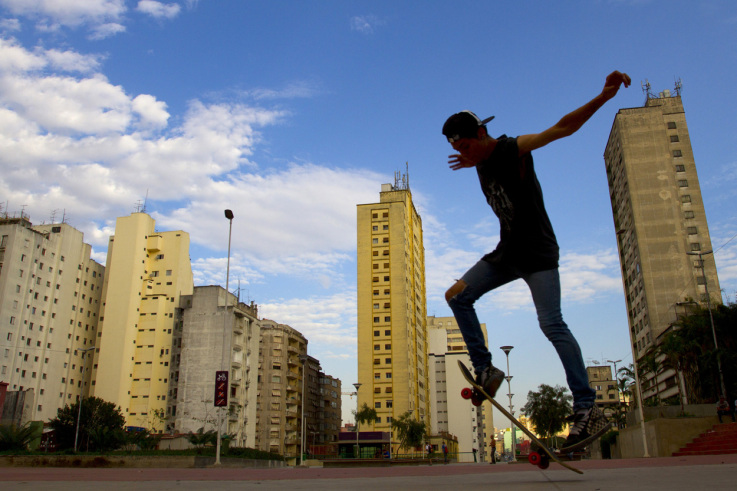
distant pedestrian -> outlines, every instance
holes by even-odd
[[[735,415],[725,397],[721,396],[719,401],[717,404],[717,411],[719,423],[723,423],[722,416],[725,415],[731,416],[733,422],[735,422]]]
[[[448,463],[448,448],[446,444],[444,442],[442,445],[442,450],[444,457],[444,463]]]

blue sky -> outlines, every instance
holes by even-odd
[[[259,303],[262,315],[294,327],[308,336],[310,353],[349,389],[356,378],[356,204],[378,201],[379,187],[408,165],[411,190],[424,225],[429,315],[452,315],[442,299],[445,289],[482,255],[495,247],[499,228],[480,191],[473,170],[450,172],[446,161],[451,149],[439,131],[448,115],[466,108],[496,118],[488,128],[493,135],[539,132],[599,93],[607,74],[614,69],[628,72],[634,81],[573,136],[535,152],[538,174],[562,251],[561,265],[564,316],[581,343],[586,361],[631,360],[624,303],[602,154],[616,110],[644,104],[641,82],[649,80],[655,92],[673,88],[676,77],[683,81],[683,99],[725,299],[734,300],[737,286],[737,228],[735,204],[737,169],[734,86],[737,78],[737,5],[727,0],[683,1],[612,0],[489,2],[392,1],[104,0],[0,0],[0,204],[10,215],[24,209],[34,223],[49,222],[53,214],[83,231],[101,263],[117,217],[130,214],[143,199],[160,230],[185,229],[192,237],[191,255],[196,285],[224,284],[228,228],[222,209],[234,210],[231,286],[240,285],[243,299]],[[566,385],[552,347],[539,332],[526,286],[518,282],[484,298],[478,306],[499,365],[505,365],[500,345],[515,345],[510,358],[516,409],[540,383]],[[344,419],[352,403],[345,398]]]

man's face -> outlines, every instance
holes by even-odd
[[[472,163],[475,165],[482,161],[484,156],[482,142],[480,138],[461,138],[450,145],[461,155],[462,159]]]

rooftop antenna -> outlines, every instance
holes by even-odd
[[[676,96],[680,96],[681,95],[682,87],[682,82],[680,78],[677,78],[675,81],[675,86],[674,90],[676,94]]]
[[[134,204],[135,208],[135,213],[140,213],[144,207],[143,203],[141,200],[137,200]]]
[[[66,211],[64,208],[62,217],[62,221],[61,223],[63,224],[67,222]]]
[[[59,210],[57,209],[53,209],[55,210],[52,210],[50,218],[52,224],[56,222],[55,221],[56,215]]]
[[[146,213],[147,200],[148,198],[149,189],[147,188],[146,194],[143,205],[143,208],[142,212],[145,213]]]
[[[648,100],[655,97],[652,93],[651,89],[651,85],[647,79],[646,79],[644,83],[642,81],[641,84],[642,90]]]

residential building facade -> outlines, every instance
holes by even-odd
[[[280,454],[289,459],[296,459],[301,452],[302,438],[303,381],[305,381],[305,365],[307,358],[307,339],[299,332],[289,326],[267,319],[262,319],[259,349],[258,384],[258,407],[256,421],[257,432],[256,437],[256,445],[259,449]]]
[[[469,386],[458,367],[459,361],[470,367],[471,363],[466,347],[454,317],[442,317],[428,316],[427,321],[428,336],[430,401],[432,428],[437,434],[448,433],[456,436],[458,445],[458,461],[474,462],[474,449],[477,460],[490,462],[494,439],[493,428],[493,414],[491,402],[485,401],[478,407],[460,396],[461,390]],[[485,340],[487,339],[486,324],[481,324]]]
[[[126,425],[162,431],[166,425],[170,370],[174,333],[177,321],[175,314],[180,305],[180,296],[193,294],[193,279],[189,255],[189,236],[185,231],[156,232],[154,219],[144,213],[134,213],[116,220],[115,235],[109,239],[103,295],[104,301],[102,308],[94,361],[92,395],[118,405],[126,419]]]
[[[633,357],[638,361],[656,346],[658,338],[675,322],[681,304],[697,302],[705,306],[707,288],[713,305],[722,301],[706,216],[682,100],[677,86],[675,95],[665,91],[656,96],[648,92],[644,106],[619,110],[614,120],[604,155],[627,307]],[[659,374],[657,385],[652,373],[641,380],[645,399],[657,396],[662,399],[678,394],[679,381],[675,372]]]
[[[360,384],[357,399],[358,408],[365,404],[377,410],[376,432],[392,432],[392,421],[409,411],[417,421],[424,421],[431,432],[429,376],[427,346],[425,270],[422,221],[414,206],[406,175],[401,179],[397,176],[394,184],[382,184],[379,203],[357,205],[357,290],[358,380]]]
[[[26,392],[26,404],[30,404],[29,419],[46,421],[56,416],[57,410],[88,395],[91,377],[91,350],[95,346],[102,295],[105,268],[91,258],[91,246],[83,242],[83,234],[66,223],[58,223],[34,226],[26,215],[21,214],[20,218],[0,216],[0,382],[8,382],[8,390]]]
[[[257,305],[239,302],[235,295],[218,286],[194,287],[193,295],[181,295],[180,300],[180,316],[174,330],[167,402],[167,430],[179,433],[197,432],[201,427],[204,431],[217,429],[218,420],[221,425],[221,432],[231,437],[230,446],[256,448],[256,434],[258,375],[258,354],[260,335],[260,324]],[[216,371],[229,371],[228,405],[224,408],[214,408],[215,376]]]

